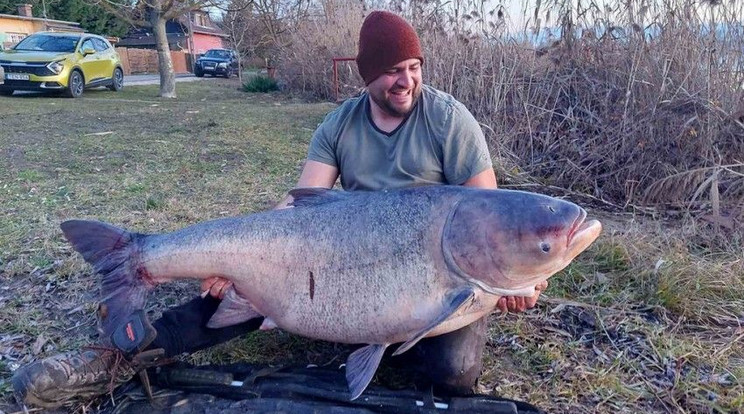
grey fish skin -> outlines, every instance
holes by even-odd
[[[279,327],[292,332],[334,342],[362,343],[374,340],[389,342],[403,339],[400,333],[414,330],[430,320],[445,292],[454,287],[458,281],[445,272],[441,253],[435,248],[445,217],[435,206],[445,201],[424,196],[380,197],[373,193],[350,194],[334,194],[339,200],[320,204],[209,222],[164,235],[147,237],[141,253],[141,264],[156,284],[183,277],[201,278],[213,275],[221,276],[233,281],[236,293],[253,305],[258,314],[270,317]],[[432,221],[441,223],[431,227]],[[400,317],[408,309],[408,315]]]
[[[394,343],[405,342],[397,352],[403,352],[421,338],[453,331],[492,311],[501,294],[531,295],[536,285],[567,265],[597,237],[602,226],[594,220],[584,224],[585,211],[574,204],[546,196],[516,191],[471,189],[458,186],[430,186],[387,191],[349,193],[315,189],[294,190],[295,208],[204,222],[171,233],[152,235],[131,233],[103,223],[73,220],[61,224],[67,239],[102,276],[102,304],[108,314],[99,321],[106,337],[132,312],[143,308],[147,289],[174,279],[222,276],[235,284],[210,322],[210,326],[225,326],[263,315],[270,324],[304,336],[336,342],[371,344],[351,356],[346,367],[354,399],[370,381],[385,347]]]

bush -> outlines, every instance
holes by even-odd
[[[255,76],[243,84],[243,90],[247,92],[260,92],[264,93],[272,91],[277,91],[279,88],[276,80],[265,76]]]

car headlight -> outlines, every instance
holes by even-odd
[[[227,63],[226,62],[222,62],[217,65],[222,68],[226,68],[227,67]]]
[[[49,69],[56,74],[57,74],[61,73],[64,68],[64,65],[62,61],[56,61],[48,64],[47,67]]]

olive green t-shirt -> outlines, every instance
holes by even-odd
[[[369,98],[366,92],[358,97],[350,99],[329,114],[315,132],[309,148],[308,159],[336,167],[340,174],[342,187],[346,190],[376,190],[402,187],[420,184],[446,184],[461,185],[467,179],[493,166],[482,130],[473,116],[464,106],[450,95],[422,84],[422,94],[407,119],[392,132],[386,133],[375,126],[371,119]]]

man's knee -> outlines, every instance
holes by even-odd
[[[414,348],[424,373],[435,386],[444,392],[458,394],[470,393],[482,370],[482,357],[486,342],[487,318],[482,318],[472,324],[450,333],[423,340]]]

